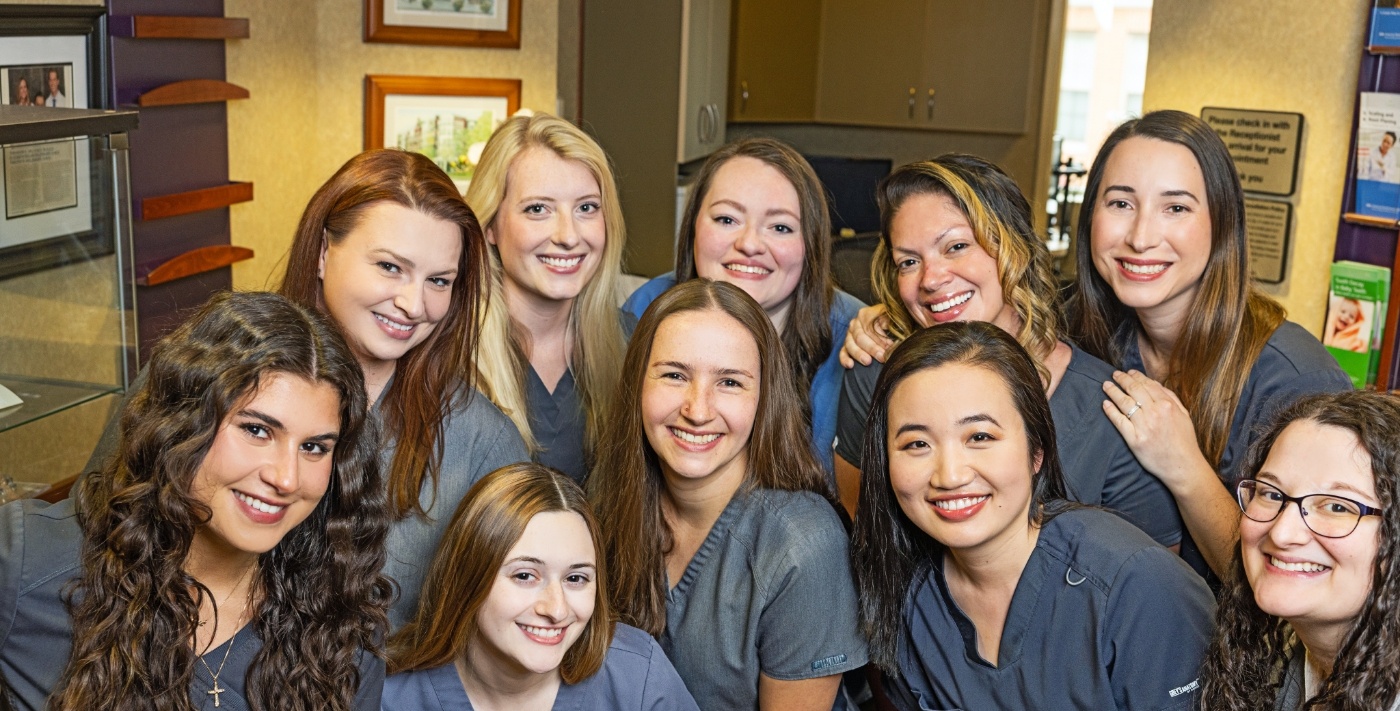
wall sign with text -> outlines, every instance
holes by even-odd
[[[1304,118],[1301,113],[1260,111],[1213,107],[1206,107],[1201,110],[1201,118],[1219,134],[1234,159],[1243,189],[1247,191],[1280,196],[1291,196],[1296,189],[1297,171]]]
[[[1284,280],[1292,218],[1293,205],[1280,201],[1245,198],[1246,231],[1249,253],[1251,276],[1258,281],[1277,284]]]

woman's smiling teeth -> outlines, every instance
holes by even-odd
[[[715,433],[700,435],[692,434],[676,428],[669,428],[673,435],[685,442],[693,444],[707,444],[713,442],[722,435],[719,433]]]
[[[277,506],[269,504],[259,499],[251,497],[235,490],[234,494],[240,501],[257,511],[270,514],[275,514],[281,512],[286,506]]]
[[[374,316],[377,320],[391,328],[398,331],[406,332],[410,331],[414,328],[414,324],[406,324],[390,319],[379,314],[375,313]]]
[[[954,511],[964,509],[981,503],[990,497],[986,495],[976,496],[934,501],[934,506],[943,510]]]
[[[564,628],[537,627],[522,624],[521,627],[530,634],[542,638],[549,639],[556,638],[564,632]]]
[[[1282,570],[1293,572],[1303,572],[1307,573],[1327,571],[1329,567],[1317,563],[1307,562],[1298,562],[1294,563],[1286,562],[1272,556],[1268,558],[1272,565]]]
[[[761,275],[766,275],[772,273],[772,270],[760,266],[731,263],[724,265],[728,270],[746,274]]]
[[[540,256],[539,259],[547,265],[558,268],[571,268],[576,266],[583,260],[583,255],[571,257],[558,257]]]
[[[967,302],[973,295],[973,291],[968,291],[929,305],[928,307],[932,312],[937,313],[942,312],[960,305]]]
[[[1136,264],[1121,260],[1119,260],[1120,266],[1126,271],[1130,273],[1144,275],[1153,275],[1162,273],[1169,265],[1165,263],[1145,264]]]

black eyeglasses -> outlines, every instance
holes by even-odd
[[[1362,517],[1370,515],[1379,515],[1384,511],[1344,497],[1327,494],[1311,494],[1299,497],[1289,496],[1275,486],[1253,479],[1240,480],[1236,487],[1236,498],[1245,516],[1257,522],[1270,522],[1276,519],[1289,502],[1296,503],[1304,523],[1316,535],[1329,538],[1340,538],[1350,535],[1357,527]]]

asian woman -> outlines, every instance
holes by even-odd
[[[767,313],[745,292],[728,283],[697,279],[681,283],[658,297],[645,312],[630,343],[617,400],[588,489],[598,515],[612,606],[622,621],[655,635],[702,709],[825,711],[846,706],[838,694],[842,674],[866,664],[866,646],[856,628],[856,605],[846,553],[847,539],[801,418],[800,395],[784,355],[785,350]]]
[[[1204,581],[1175,555],[1114,514],[1066,501],[1053,418],[1035,362],[1009,333],[989,322],[968,320],[920,330],[895,347],[880,376],[865,442],[866,470],[851,548],[863,629],[869,637],[874,661],[887,672],[890,696],[911,709],[1053,708],[1090,710],[1191,708],[1199,690],[1198,669],[1210,630],[1213,601]]]
[[[121,412],[119,446],[105,469],[83,477],[72,498],[49,507],[27,499],[0,508],[6,534],[0,547],[0,597],[7,612],[0,626],[0,665],[14,701],[26,709],[377,709],[385,669],[377,650],[386,630],[392,583],[381,574],[390,513],[376,458],[378,439],[368,418],[364,380],[356,359],[336,328],[323,316],[271,293],[220,294],[154,348],[145,380]]]
[[[533,462],[503,467],[480,481],[460,504],[426,580],[424,596],[414,619],[390,640],[390,672],[382,702],[384,711],[603,709],[615,711],[698,711],[695,703],[656,641],[643,631],[614,621],[608,604],[606,560],[600,555],[598,528],[581,489],[563,474]]]

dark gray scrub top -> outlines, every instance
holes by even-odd
[[[33,499],[13,502],[0,507],[0,667],[17,708],[41,711],[68,662],[72,641],[71,620],[63,600],[64,587],[81,574],[79,555],[81,536],[72,498],[50,506]],[[247,711],[249,707],[244,695],[246,672],[262,644],[251,624],[245,626],[228,642],[203,655],[204,662],[219,673],[219,711]],[[374,656],[361,653],[358,663],[361,682],[352,707],[358,711],[377,711],[384,681],[385,663]],[[211,674],[198,663],[188,692],[194,709],[214,709]]]
[[[576,684],[561,684],[552,707],[555,711],[698,711],[697,705],[656,641],[640,629],[618,623],[601,670]],[[392,675],[385,682],[381,707],[383,711],[469,711],[473,709],[453,663],[435,668]]]
[[[1298,324],[1286,320],[1271,336],[1251,370],[1237,405],[1226,444],[1217,471],[1224,485],[1231,490],[1240,476],[1246,452],[1261,428],[1280,410],[1306,395],[1329,392],[1339,392],[1353,389],[1350,379],[1315,337]],[[1213,584],[1217,584],[1197,546],[1189,535],[1183,535],[1181,556]],[[1136,338],[1131,338],[1124,354],[1124,369],[1144,370]]]
[[[587,472],[585,457],[585,424],[582,406],[571,369],[565,372],[551,393],[533,368],[527,364],[525,378],[527,407],[529,424],[539,446],[534,461],[559,470],[581,485]]]
[[[667,596],[667,626],[660,639],[661,646],[702,709],[732,711],[757,708],[760,672],[778,680],[798,680],[837,675],[864,665],[868,658],[866,643],[858,629],[856,596],[848,558],[847,537],[831,503],[815,493],[757,489],[736,494],[721,514],[683,574]],[[834,709],[844,708],[843,696],[838,694]]]
[[[1045,525],[1015,589],[1001,639],[998,667],[985,662],[978,653],[976,630],[948,592],[941,561],[911,587],[897,658],[901,678],[886,680],[893,698],[909,709],[1077,709],[1085,711],[1193,709],[1199,697],[1199,668],[1213,628],[1214,601],[1205,583],[1176,556],[1116,516],[1098,509],[1079,509],[1060,514]]]
[[[1072,357],[1061,380],[1049,399],[1060,460],[1070,499],[1111,509],[1166,547],[1182,541],[1183,525],[1174,497],[1161,481],[1143,469],[1111,421],[1102,413],[1103,383],[1110,379],[1114,368],[1070,343]],[[882,365],[876,360],[869,367],[858,364],[844,375],[838,421],[837,454],[853,465],[860,467],[867,418]]]
[[[443,454],[436,491],[426,482],[420,493],[420,503],[427,515],[411,515],[392,524],[386,540],[387,557],[384,572],[398,583],[400,594],[388,612],[391,630],[399,629],[416,613],[423,578],[460,501],[477,481],[500,467],[529,460],[529,456],[519,432],[511,421],[485,396],[474,390],[468,396],[457,400],[445,421],[443,433]],[[393,442],[388,442],[381,450],[380,462],[386,474],[392,462],[395,449]]]

